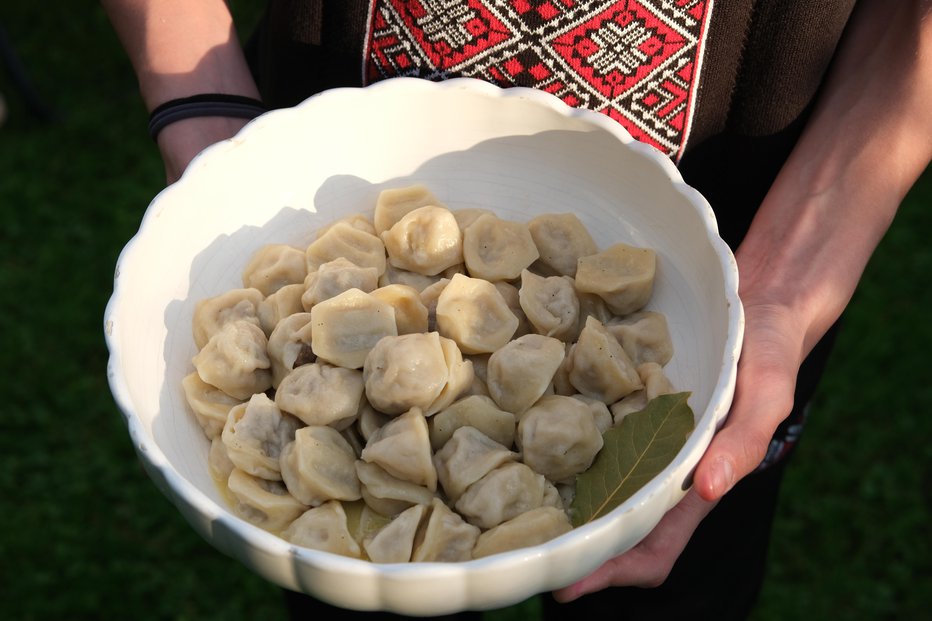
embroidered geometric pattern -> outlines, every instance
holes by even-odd
[[[637,139],[650,144],[678,161],[688,137],[712,0],[371,0],[364,70],[366,83],[397,76],[411,76],[434,80],[462,77],[480,78],[503,87],[522,86],[537,88],[555,95],[571,106],[593,109],[618,121]]]

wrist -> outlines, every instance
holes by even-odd
[[[233,137],[248,123],[249,119],[239,118],[209,116],[183,119],[164,127],[157,137],[157,142],[165,166],[167,180],[170,184],[179,178],[193,158],[210,145]]]

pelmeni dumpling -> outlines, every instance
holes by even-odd
[[[303,424],[293,417],[279,410],[275,403],[264,394],[260,393],[253,396],[247,403],[234,407],[230,412],[221,437],[231,461],[240,469],[252,475],[271,480],[281,480],[280,463],[280,456],[284,446],[293,440],[295,431]]]
[[[441,278],[420,291],[420,300],[428,310],[428,331],[432,332],[437,330],[436,317],[436,309],[439,297],[443,291],[450,282],[449,278]]]
[[[225,324],[192,359],[195,369],[203,381],[242,401],[248,400],[253,394],[264,392],[272,386],[271,363],[267,353],[267,338],[257,323],[245,320],[237,320]]]
[[[439,498],[435,498],[432,503],[426,525],[416,536],[414,551],[411,558],[411,562],[456,562],[469,560],[473,548],[480,533],[479,528],[466,522],[463,518],[444,504]]]
[[[663,314],[652,311],[641,311],[622,318],[615,318],[605,324],[608,331],[617,339],[636,365],[648,362],[665,366],[673,357],[673,346],[666,319]]]
[[[582,402],[588,406],[593,416],[593,419],[600,434],[603,434],[614,425],[613,417],[608,405],[598,399],[594,399],[581,394],[574,394],[572,397]]]
[[[502,296],[512,313],[517,317],[519,322],[512,338],[516,338],[534,331],[521,305],[519,288],[512,284],[506,281],[496,281],[493,284]]]
[[[186,400],[197,421],[209,439],[217,438],[222,431],[227,419],[229,411],[235,406],[241,404],[241,400],[232,397],[215,387],[204,382],[196,372],[192,372],[181,381]]]
[[[540,262],[551,269],[557,274],[574,277],[576,273],[578,258],[598,253],[598,247],[586,228],[574,213],[552,213],[535,216],[528,223],[528,229],[540,255]]]
[[[370,561],[378,563],[403,563],[411,560],[415,537],[422,520],[427,511],[425,505],[413,505],[398,515],[388,524],[372,536],[365,539],[363,546]]]
[[[519,292],[519,301],[524,314],[536,333],[568,341],[574,340],[579,320],[579,302],[572,278],[564,276],[542,277],[525,270],[521,273],[521,286]]]
[[[233,469],[227,480],[227,488],[236,501],[234,505],[235,513],[249,522],[267,530],[278,531],[286,527],[308,508],[292,496],[281,481],[272,481],[251,475],[239,469]]]
[[[477,219],[481,216],[486,215],[497,215],[493,211],[485,208],[471,207],[453,210],[453,213],[461,230],[465,230],[469,226]]]
[[[355,464],[357,476],[361,485],[362,498],[373,509],[383,515],[394,516],[415,504],[429,505],[432,501],[436,494],[425,487],[393,476],[376,463],[372,463],[359,459]]]
[[[258,289],[266,297],[287,285],[302,283],[307,273],[305,252],[297,248],[283,244],[271,244],[264,246],[254,253],[242,274],[242,280],[245,287]]]
[[[235,465],[229,458],[226,447],[223,443],[221,438],[218,436],[212,439],[208,454],[208,468],[215,482],[222,483],[224,487],[230,475],[235,468]]]
[[[260,325],[257,313],[257,308],[264,296],[258,289],[250,288],[232,289],[217,296],[196,302],[192,323],[195,344],[199,350],[206,345],[212,336],[218,332],[225,324],[236,321],[245,321]]]
[[[550,506],[543,506],[524,513],[481,534],[476,543],[472,555],[476,559],[511,550],[537,545],[555,538],[570,531],[573,527],[564,511]]]
[[[579,258],[576,276],[576,287],[579,291],[596,294],[604,300],[611,311],[617,315],[627,315],[642,309],[651,298],[656,268],[656,254],[652,249],[636,247],[619,243],[599,253]]]
[[[313,354],[311,347],[311,314],[306,312],[299,312],[290,315],[279,322],[269,337],[267,350],[271,364],[272,378],[272,386],[277,389],[282,380],[294,369],[299,359],[309,360],[308,353]]]
[[[407,213],[388,230],[381,233],[381,238],[385,246],[390,264],[398,268],[430,276],[439,274],[448,268],[463,263],[463,250],[462,233],[452,213],[444,207],[424,206]]]
[[[490,281],[518,279],[522,270],[528,267],[538,259],[539,254],[526,224],[502,219],[490,214],[479,216],[463,232],[463,255],[469,276]]]
[[[472,354],[493,352],[507,343],[513,336],[518,326],[519,320],[510,310],[501,294],[491,282],[458,274],[443,288],[437,302],[436,312],[437,328],[440,334],[455,341],[463,353]]]
[[[428,309],[421,301],[420,294],[418,290],[411,286],[402,284],[393,284],[380,287],[371,292],[372,296],[389,304],[394,309],[394,313],[398,335],[428,332]]]
[[[611,404],[628,394],[644,387],[635,366],[628,355],[618,342],[596,318],[590,316],[571,353],[572,359],[569,380],[579,393]]]
[[[536,402],[548,389],[556,372],[562,364],[565,354],[564,343],[554,338],[537,334],[527,334],[508,343],[490,355],[487,370],[487,384],[491,398],[503,409],[519,415]]]
[[[364,397],[360,406],[356,424],[357,429],[362,439],[367,442],[374,433],[381,427],[393,418],[377,410]]]
[[[660,364],[653,362],[647,362],[637,366],[637,371],[644,385],[645,393],[649,401],[660,395],[671,394],[676,391],[672,383],[664,373],[663,369]]]
[[[369,440],[361,456],[364,461],[377,464],[393,476],[425,487],[433,493],[437,488],[437,473],[433,462],[426,419],[419,408],[413,408],[404,414],[390,421],[376,431]]]
[[[520,456],[503,445],[493,440],[474,427],[460,427],[434,456],[434,462],[441,487],[450,501],[456,501],[468,487],[496,468],[507,462],[515,460]]]
[[[305,291],[301,299],[302,306],[306,310],[310,310],[314,305],[334,297],[351,289],[357,289],[367,293],[372,291],[378,287],[378,274],[375,267],[361,267],[344,258],[338,258],[323,264],[315,271],[308,274],[304,282]]]
[[[279,322],[293,314],[303,312],[304,308],[301,301],[305,289],[302,283],[285,285],[267,297],[258,304],[257,313],[260,324],[266,335],[270,335]]]
[[[444,360],[448,370],[448,380],[437,397],[424,411],[424,416],[431,416],[450,405],[471,387],[475,378],[471,361],[464,358],[456,343],[449,339],[440,337],[441,348],[444,355]]]
[[[407,186],[382,190],[376,200],[373,218],[375,232],[378,236],[390,229],[407,214],[421,207],[429,206],[444,207],[437,197],[425,186],[421,184],[416,184]]]
[[[440,335],[435,332],[387,337],[379,341],[372,349],[366,359],[363,370],[366,396],[370,404],[381,412],[391,415],[403,413],[415,407],[427,411],[444,390],[450,378],[450,370]]]
[[[281,454],[281,472],[284,482],[291,494],[305,505],[317,506],[329,500],[357,500],[361,498],[360,484],[355,469],[356,454],[344,437],[332,427],[315,425],[301,428],[294,433],[294,440],[285,446]]]
[[[322,235],[308,246],[306,250],[307,273],[315,272],[324,264],[339,258],[344,258],[361,267],[374,267],[379,275],[385,272],[387,262],[384,245],[379,237],[357,228],[347,222],[343,221],[334,224]]]
[[[474,427],[496,442],[506,447],[511,447],[514,439],[516,420],[514,414],[500,409],[490,397],[483,395],[470,395],[454,402],[429,419],[429,429],[432,448],[438,450],[445,445],[457,429],[464,427]]]
[[[289,525],[281,534],[284,539],[298,546],[314,549],[354,558],[362,557],[362,549],[349,532],[346,514],[341,503],[337,501],[331,501],[306,511]]]
[[[362,368],[369,351],[385,336],[397,336],[397,327],[393,309],[391,305],[358,289],[351,289],[334,297],[314,305],[311,309],[311,329],[312,349],[316,355],[336,365],[352,369]]]
[[[564,481],[588,469],[603,444],[603,439],[595,423],[592,413],[586,404],[574,398],[557,395],[549,395],[542,398],[522,415],[518,424],[516,442],[521,451],[524,463],[553,482]]]
[[[364,391],[364,384],[362,373],[358,370],[335,366],[320,362],[316,362],[294,368],[282,381],[275,394],[275,402],[281,410],[292,414],[308,425],[329,425],[341,429],[354,421],[359,411]]]
[[[610,411],[612,414],[614,425],[619,425],[624,417],[632,413],[640,411],[646,408],[648,402],[646,390],[640,389],[629,394],[609,406]]]
[[[390,264],[387,264],[385,272],[379,277],[379,287],[395,284],[400,284],[410,286],[420,292],[438,281],[442,277],[438,276],[428,276],[394,267]]]
[[[318,239],[324,235],[336,224],[347,224],[354,228],[372,235],[377,235],[373,221],[366,214],[360,213],[356,213],[344,217],[334,221],[318,230],[314,239]]]
[[[484,529],[488,529],[542,505],[546,483],[545,477],[521,462],[509,462],[489,472],[470,486],[455,502],[455,509],[470,523]]]

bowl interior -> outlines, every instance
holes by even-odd
[[[620,241],[657,250],[658,274],[651,308],[666,314],[676,352],[666,370],[677,389],[691,391],[690,404],[697,416],[697,433],[677,459],[682,473],[694,465],[729,405],[739,338],[731,255],[716,236],[711,211],[698,194],[682,184],[672,164],[630,138],[605,116],[575,111],[540,93],[508,92],[459,80],[443,85],[404,79],[364,89],[340,89],[313,98],[296,108],[273,112],[254,121],[235,139],[213,146],[193,162],[181,181],[162,192],[150,205],[138,235],[128,244],[117,265],[116,288],[106,316],[113,390],[129,421],[136,445],[153,478],[210,540],[210,522],[227,509],[206,468],[208,443],[187,409],[180,384],[196,351],[190,329],[195,302],[242,285],[240,275],[250,254],[267,243],[307,246],[318,228],[344,215],[371,211],[381,189],[425,183],[449,208],[482,207],[497,211],[501,217],[524,221],[539,213],[572,211],[578,215],[602,248]],[[627,513],[649,493],[644,491],[620,510]],[[261,549],[270,539],[256,532]],[[226,551],[236,554],[235,540]]]

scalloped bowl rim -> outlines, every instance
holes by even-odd
[[[738,273],[731,250],[719,237],[716,219],[709,204],[696,190],[686,184],[674,164],[656,149],[635,140],[620,124],[600,113],[571,107],[552,95],[524,87],[502,89],[482,81],[462,77],[437,83],[413,78],[393,78],[362,88],[338,88],[316,94],[294,107],[270,111],[248,123],[235,137],[212,145],[196,156],[180,179],[157,194],[144,213],[138,230],[121,251],[116,264],[113,293],[104,312],[104,334],[109,351],[108,380],[115,400],[124,417],[133,445],[151,477],[164,483],[160,488],[176,506],[188,505],[215,525],[225,528],[236,537],[273,556],[284,555],[294,562],[329,571],[333,569],[358,577],[381,575],[395,583],[431,581],[456,576],[468,580],[492,569],[497,573],[518,571],[537,558],[549,556],[564,546],[567,539],[590,539],[613,529],[620,515],[637,510],[658,494],[667,493],[674,473],[687,465],[693,469],[716,431],[724,423],[734,391],[737,361],[742,347],[744,312],[737,294]],[[569,117],[582,119],[607,131],[630,148],[641,151],[656,163],[676,189],[701,212],[707,237],[720,261],[727,299],[729,329],[720,373],[705,412],[695,414],[698,422],[711,415],[713,423],[695,431],[673,461],[651,482],[610,513],[543,544],[458,563],[424,563],[378,564],[295,546],[239,518],[200,491],[176,470],[136,414],[126,379],[118,371],[122,361],[118,326],[112,320],[119,313],[124,286],[119,277],[121,267],[132,261],[140,238],[145,235],[164,195],[179,191],[197,171],[231,148],[246,141],[263,124],[276,122],[286,115],[299,113],[319,100],[350,91],[374,91],[398,88],[465,89],[493,97],[525,99]],[[454,601],[447,607],[435,604],[425,611],[391,599],[383,591],[361,605],[362,610],[377,607],[410,614],[438,614],[463,609],[463,603]],[[560,587],[544,578],[517,589],[510,601],[497,594],[486,601],[467,596],[465,604],[478,609],[514,604],[535,593]],[[279,576],[263,576],[286,588],[299,589],[299,585]],[[606,557],[592,563],[590,569],[597,567]],[[679,498],[667,498],[670,507]],[[225,549],[225,553],[235,556],[235,550]]]

